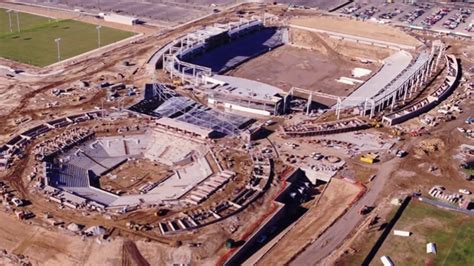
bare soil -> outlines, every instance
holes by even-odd
[[[396,28],[386,25],[378,24],[349,18],[326,16],[313,16],[309,17],[303,17],[292,19],[289,23],[296,25],[308,27],[316,29],[353,35],[385,41],[409,45],[420,45],[420,42],[415,38]]]
[[[138,159],[136,160],[128,161],[112,171],[108,174],[100,178],[101,187],[107,190],[126,192],[128,194],[135,194],[138,192],[138,188],[148,183],[160,182],[172,174],[172,171],[165,165],[153,162],[147,159]]]
[[[335,81],[341,77],[352,77],[352,69],[356,67],[361,67],[370,69],[373,71],[377,69],[376,64],[366,65],[339,54],[329,48],[330,52],[323,52],[289,45],[285,45],[250,61],[242,65],[228,74],[235,76],[258,81],[275,86],[287,91],[294,87],[302,88],[311,91],[321,92],[339,96],[347,96],[358,86],[345,84]],[[330,99],[317,97],[316,101],[326,105],[331,105],[336,102]],[[363,77],[358,79],[365,80]]]

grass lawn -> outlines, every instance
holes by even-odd
[[[392,232],[387,238],[378,253],[375,257],[373,262],[379,264],[381,255],[386,255],[390,257],[396,265],[474,265],[474,217],[463,214],[445,210],[413,200],[405,211],[400,219],[395,226],[394,229],[410,231],[414,234],[409,237],[394,236]],[[436,244],[437,248],[437,255],[426,254],[426,245],[429,241]]]
[[[16,13],[11,13],[12,17],[13,33],[10,33],[9,28],[8,16],[4,9],[0,9],[0,57],[36,66],[46,66],[51,64],[57,62],[57,48],[54,39],[61,38],[60,45],[61,60],[67,59],[94,49],[98,48],[98,37],[96,25],[81,22],[72,20],[61,20],[57,21],[45,17],[37,16],[19,12],[20,16],[21,32],[16,31]],[[104,27],[100,28],[101,38],[101,46],[113,43],[131,36],[135,33]]]
[[[20,29],[27,29],[43,24],[47,23],[51,21],[55,21],[54,19],[25,13],[18,12],[18,17],[20,24]],[[9,16],[6,9],[0,8],[0,36],[10,33],[10,29]],[[11,19],[12,31],[17,33],[18,29],[17,18],[17,14],[11,11],[10,15]]]

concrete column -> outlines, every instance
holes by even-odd
[[[437,57],[436,60],[435,68],[437,69],[439,65],[440,60],[444,53],[444,49],[442,46],[440,49]]]
[[[336,119],[339,119],[339,115],[340,105],[339,101],[337,101],[336,106],[336,110],[335,115],[336,113]]]
[[[181,70],[181,79],[182,83],[184,83],[184,79],[185,73],[184,75],[185,69],[185,67],[182,67]]]
[[[417,75],[416,76],[416,82],[414,87],[414,91],[417,91],[417,88],[420,87],[421,83],[421,78],[419,74]]]
[[[313,96],[312,92],[311,92],[308,97],[307,106],[307,110],[306,114],[309,115],[311,103],[312,101],[312,96]]]
[[[436,65],[434,59],[435,61],[434,57],[433,60],[431,62],[431,72],[433,73],[437,70]]]
[[[428,80],[430,75],[429,70],[429,64],[426,64],[425,68],[424,66],[424,75],[425,79],[424,82],[425,84]]]
[[[413,88],[415,85],[415,80],[414,82],[415,77],[412,77],[410,80],[409,95],[409,97],[412,97],[413,92]]]
[[[366,98],[364,103],[363,116],[365,116],[366,115],[367,107],[368,98]]]
[[[170,74],[171,79],[175,78],[174,77],[173,71],[171,69]],[[172,63],[173,64],[172,68],[174,68],[174,62],[173,61],[169,63],[171,64]]]
[[[403,101],[405,102],[406,100],[409,87],[409,82],[407,82],[402,86],[404,86],[404,90]]]
[[[395,104],[395,102],[397,98],[396,95],[397,97],[397,92],[396,92],[394,93],[393,93],[392,97],[391,110],[392,112]]]

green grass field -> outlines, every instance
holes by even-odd
[[[19,12],[21,33],[17,31],[16,17],[16,13],[11,13],[13,33],[10,31],[8,15],[5,9],[0,9],[0,57],[36,66],[46,66],[51,64],[57,62],[57,48],[54,39],[61,38],[60,45],[61,60],[67,59],[94,49],[98,48],[98,37],[96,25],[81,22],[72,20],[61,20],[57,21],[53,19]],[[101,47],[132,36],[135,33],[105,27],[100,28],[101,38]]]
[[[387,238],[373,261],[380,262],[381,255],[389,255],[396,265],[474,265],[474,218],[467,215],[430,206],[414,200],[405,211],[400,219],[395,226],[394,229],[410,231],[414,234],[409,237],[394,236],[392,232]],[[426,253],[426,244],[431,241],[437,245],[437,254],[435,255]]]

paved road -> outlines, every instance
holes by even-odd
[[[433,200],[423,197],[418,197],[417,199],[427,204],[429,204],[438,207],[444,208],[455,211],[461,212],[468,215],[473,216],[474,216],[474,211],[466,210],[467,209],[462,209],[448,203],[439,201]]]
[[[322,264],[322,260],[325,258],[338,248],[362,219],[362,216],[359,215],[359,210],[365,205],[373,205],[378,196],[382,190],[391,173],[397,166],[401,159],[395,158],[378,166],[379,171],[368,192],[331,227],[309,246],[297,257],[289,264],[293,266],[302,265],[313,265]]]

